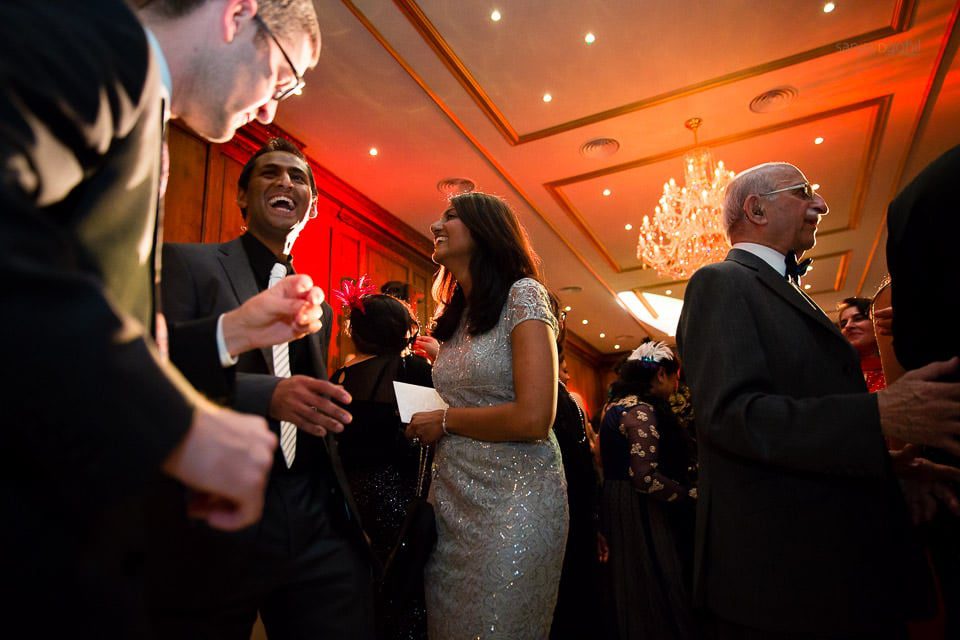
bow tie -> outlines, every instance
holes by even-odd
[[[785,258],[785,263],[786,267],[785,278],[791,281],[795,284],[799,285],[801,277],[805,274],[812,264],[812,258],[808,258],[798,263],[795,252],[789,251]]]

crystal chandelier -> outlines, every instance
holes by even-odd
[[[684,123],[694,136],[694,148],[684,156],[684,186],[680,187],[672,177],[665,185],[653,218],[644,215],[639,235],[637,255],[644,265],[656,269],[659,275],[679,280],[687,279],[701,266],[722,260],[730,248],[722,221],[722,208],[725,188],[734,176],[735,172],[726,170],[721,160],[715,164],[709,148],[697,146],[697,130],[703,121],[699,118],[691,118]]]

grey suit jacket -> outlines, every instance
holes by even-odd
[[[695,598],[721,618],[751,627],[779,631],[842,633],[886,628],[906,618],[918,589],[929,588],[922,559],[910,540],[906,510],[892,473],[881,432],[876,397],[867,393],[855,351],[825,314],[761,259],[747,252],[733,249],[724,262],[701,268],[688,283],[678,334],[678,344],[691,390],[698,432],[701,478],[696,541]]]

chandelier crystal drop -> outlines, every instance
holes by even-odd
[[[636,256],[647,266],[656,270],[660,276],[680,280],[687,279],[701,266],[722,260],[730,248],[722,222],[724,190],[736,173],[726,169],[722,161],[715,162],[709,148],[697,146],[697,129],[703,121],[699,118],[691,118],[684,124],[694,134],[694,148],[684,156],[684,186],[680,187],[672,177],[664,184],[663,193],[652,217],[644,215],[640,231]]]

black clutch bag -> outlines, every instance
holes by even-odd
[[[395,600],[422,592],[424,567],[436,543],[437,537],[435,516],[433,507],[426,499],[425,493],[430,447],[421,444],[418,479],[415,496],[408,505],[405,518],[400,529],[397,542],[387,558],[381,583],[381,592],[388,597]]]

